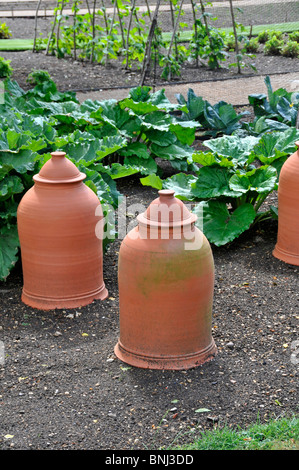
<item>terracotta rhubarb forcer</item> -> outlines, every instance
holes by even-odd
[[[102,241],[96,235],[96,225],[103,220],[100,202],[96,195],[83,181],[87,175],[78,171],[77,167],[67,158],[65,152],[54,152],[37,175],[33,176],[34,182],[33,187],[29,189],[20,202],[17,213],[18,230],[20,243],[23,274],[23,281],[22,302],[38,309],[47,310],[58,308],[73,308],[89,304],[95,299],[104,299],[108,295],[103,279],[103,268]]]
[[[121,360],[136,367],[156,369],[187,369],[198,366],[216,355],[216,347],[211,334],[212,311],[214,282],[214,262],[210,246],[206,238],[195,225],[196,217],[189,212],[184,204],[174,196],[174,190],[160,190],[158,198],[153,201],[145,213],[137,217],[139,224],[127,234],[121,245],[119,255],[118,279],[119,287],[120,329],[119,341],[115,347],[115,354]]]
[[[299,265],[299,140],[295,143],[298,148],[296,152],[289,157],[283,165],[280,172],[278,190],[278,229],[277,242],[273,254],[277,258],[289,264],[295,265]]]

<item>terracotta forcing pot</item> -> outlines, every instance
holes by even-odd
[[[296,146],[298,147],[297,151],[288,158],[282,167],[279,178],[278,193],[278,229],[277,242],[273,254],[277,258],[289,264],[295,265],[299,265],[299,141],[297,141]]]
[[[96,236],[96,224],[103,221],[103,216],[99,199],[93,191],[83,183],[86,175],[78,171],[77,167],[66,157],[64,152],[54,152],[38,174],[33,177],[35,183],[27,192],[19,203],[17,214],[17,220],[22,259],[23,279],[22,301],[26,304],[37,309],[48,310],[58,308],[73,308],[89,304],[95,299],[105,299],[108,294],[103,279],[102,265],[103,261],[102,246],[102,240]]]
[[[156,369],[188,369],[202,364],[216,355],[216,347],[211,334],[211,328],[214,282],[214,262],[209,242],[199,229],[195,226],[196,216],[190,213],[182,202],[174,197],[174,190],[161,190],[158,198],[153,201],[145,213],[137,217],[139,224],[127,234],[121,245],[119,255],[118,281],[119,285],[120,331],[119,341],[115,347],[115,354],[121,360],[136,367]]]

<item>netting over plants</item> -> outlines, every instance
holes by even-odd
[[[252,58],[257,51],[270,55],[283,55],[299,59],[299,2],[295,0],[227,0],[223,1],[189,0],[60,0],[52,3],[40,0],[37,4],[36,19],[40,11],[51,4],[54,9],[52,27],[48,38],[37,39],[38,22],[36,20],[35,40],[34,48],[46,47],[46,53],[107,65],[110,61],[116,60],[127,69],[134,67],[140,70],[142,84],[149,72],[167,80],[180,76],[180,70],[183,64],[189,63],[206,66],[213,69],[217,68],[230,57],[235,57],[229,66],[235,66],[239,74],[243,66],[255,67]]]
[[[287,30],[294,22],[299,21],[299,2],[296,0],[233,0],[232,2],[236,21],[246,26],[273,25],[282,24]],[[206,12],[216,18],[213,26],[222,27],[232,27],[229,0],[214,0],[210,2],[203,1],[206,8]],[[193,19],[191,12],[192,8],[192,0],[185,0],[183,4],[184,6],[184,21],[192,28]],[[166,25],[166,21],[164,18],[167,12],[161,12],[162,23]],[[200,1],[194,1],[193,3],[199,5]],[[165,0],[164,4],[170,3]]]

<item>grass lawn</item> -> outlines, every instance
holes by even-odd
[[[14,51],[31,50],[33,45],[33,39],[0,39],[0,50],[3,51]]]
[[[298,417],[287,418],[276,419],[264,424],[254,424],[246,429],[234,430],[227,427],[214,429],[210,431],[202,432],[200,438],[194,441],[194,443],[179,448],[185,450],[299,450],[299,421]]]
[[[273,31],[280,31],[284,33],[290,33],[299,30],[299,22],[290,22],[286,23],[271,24],[261,25],[257,25],[253,26],[252,31],[252,36],[257,36],[261,32],[266,30]],[[181,31],[179,41],[182,42],[186,42],[190,41],[192,35],[192,31]],[[166,40],[170,40],[172,33],[171,32],[167,33],[163,33],[163,38]],[[233,32],[233,27],[227,28],[218,28],[223,30],[227,33]],[[244,34],[250,34],[250,25],[245,28]]]
[[[14,51],[31,50],[33,45],[33,39],[0,39],[0,51]],[[299,22],[291,22],[287,23],[283,23],[263,25],[259,25],[253,26],[252,33],[253,36],[257,36],[261,32],[265,30],[276,30],[288,33],[299,30]],[[181,31],[179,42],[189,42],[192,35],[192,31]],[[163,37],[165,41],[170,41],[172,33],[168,31],[167,33],[163,33]],[[233,32],[232,28],[223,28],[226,33]],[[245,34],[250,32],[250,27],[245,27]],[[39,48],[46,48],[46,44],[43,45],[39,44]]]

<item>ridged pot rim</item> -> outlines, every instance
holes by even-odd
[[[86,175],[85,174],[80,172],[81,173],[77,176],[73,178],[64,179],[62,178],[61,180],[57,178],[56,180],[49,179],[41,177],[39,174],[33,176],[33,180],[36,182],[40,183],[55,184],[59,184],[72,183],[79,182],[83,181],[86,177]]]
[[[61,184],[81,182],[86,178],[86,174],[78,170],[75,164],[68,159],[65,152],[61,151],[56,151],[51,153],[51,158],[44,164],[39,173],[33,176],[33,180],[38,183],[55,184]],[[60,167],[61,160],[63,164],[64,175],[60,177],[58,173],[60,168],[57,165],[57,171],[55,171],[55,167],[58,162]],[[49,164],[52,168],[49,173]],[[50,173],[54,176],[49,177]],[[45,175],[42,174],[45,173]]]
[[[155,199],[144,213],[137,216],[138,223],[142,226],[150,227],[169,228],[171,229],[176,228],[183,227],[188,225],[192,226],[196,221],[198,217],[190,212],[185,207],[182,201],[181,201],[175,197],[175,191],[170,189],[167,189],[158,191],[159,197]],[[171,207],[171,202],[174,207],[179,206],[180,209],[182,209],[182,213],[185,217],[173,221],[169,221],[163,222],[159,220],[153,220],[150,216],[150,210],[155,204],[159,205],[164,203],[166,207]]]

